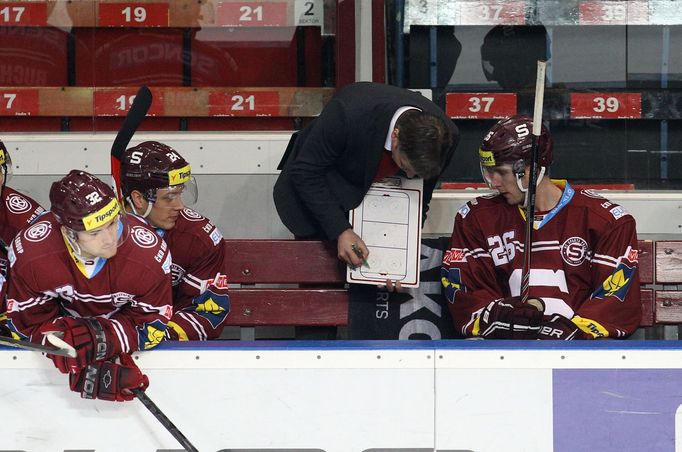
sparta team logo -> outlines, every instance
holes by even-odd
[[[586,241],[580,237],[571,237],[564,241],[564,242],[561,246],[561,256],[566,263],[572,266],[577,266],[583,263],[587,257],[588,246]]]
[[[132,235],[133,239],[137,244],[143,248],[153,248],[158,244],[159,240],[157,235],[153,232],[141,226],[134,226],[132,229]]]
[[[181,215],[186,219],[189,221],[201,221],[205,218],[202,215],[188,208],[186,208],[181,211]]]
[[[13,213],[17,214],[21,214],[26,212],[30,210],[31,204],[23,197],[17,194],[12,193],[8,196],[6,200],[6,204],[8,209]]]
[[[52,226],[49,222],[45,221],[41,221],[28,228],[24,233],[25,239],[31,242],[38,242],[43,240],[50,233]]]

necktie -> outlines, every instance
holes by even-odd
[[[377,173],[374,177],[374,181],[376,181],[386,178],[384,177],[392,176],[398,173],[400,169],[393,160],[391,152],[385,149],[384,149],[382,153]]]

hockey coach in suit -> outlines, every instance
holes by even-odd
[[[293,135],[278,168],[281,172],[274,187],[274,202],[282,222],[298,238],[337,240],[338,257],[350,265],[359,266],[363,261],[352,248],[360,249],[363,258],[368,255],[368,250],[361,238],[354,233],[348,219],[348,212],[360,204],[373,181],[398,174],[408,177],[420,177],[424,179],[424,219],[433,190],[441,173],[446,169],[459,140],[459,132],[452,120],[435,104],[418,93],[388,85],[368,82],[359,82],[346,86],[337,92],[314,121],[302,130]]]

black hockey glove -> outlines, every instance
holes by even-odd
[[[540,325],[537,337],[538,339],[547,340],[565,340],[586,339],[590,339],[591,337],[580,329],[576,324],[566,317],[555,313],[554,315],[545,317],[545,319]]]
[[[496,300],[487,305],[475,321],[473,329],[473,335],[491,339],[536,339],[540,323],[543,317],[544,304],[541,299],[533,298],[522,304],[519,296]]]
[[[110,361],[96,362],[75,373],[69,374],[69,382],[71,390],[80,393],[82,398],[112,401],[129,401],[135,397],[130,389],[140,389],[145,390],[149,385],[148,377],[143,374],[130,355],[126,354],[119,355],[120,363]]]

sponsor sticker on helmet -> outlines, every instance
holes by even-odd
[[[120,211],[120,206],[117,200],[114,197],[107,205],[95,212],[83,218],[82,221],[86,231],[90,231],[104,225],[113,219]]]
[[[1,141],[0,143],[0,165],[5,165],[7,162],[7,155],[6,150],[3,143]]]
[[[495,160],[493,153],[490,151],[485,151],[481,149],[479,149],[479,156],[481,165],[487,167],[492,167],[497,166]]]
[[[185,183],[190,180],[191,176],[191,169],[190,165],[186,165],[185,167],[169,171],[168,174],[170,187],[171,186],[179,185]]]

